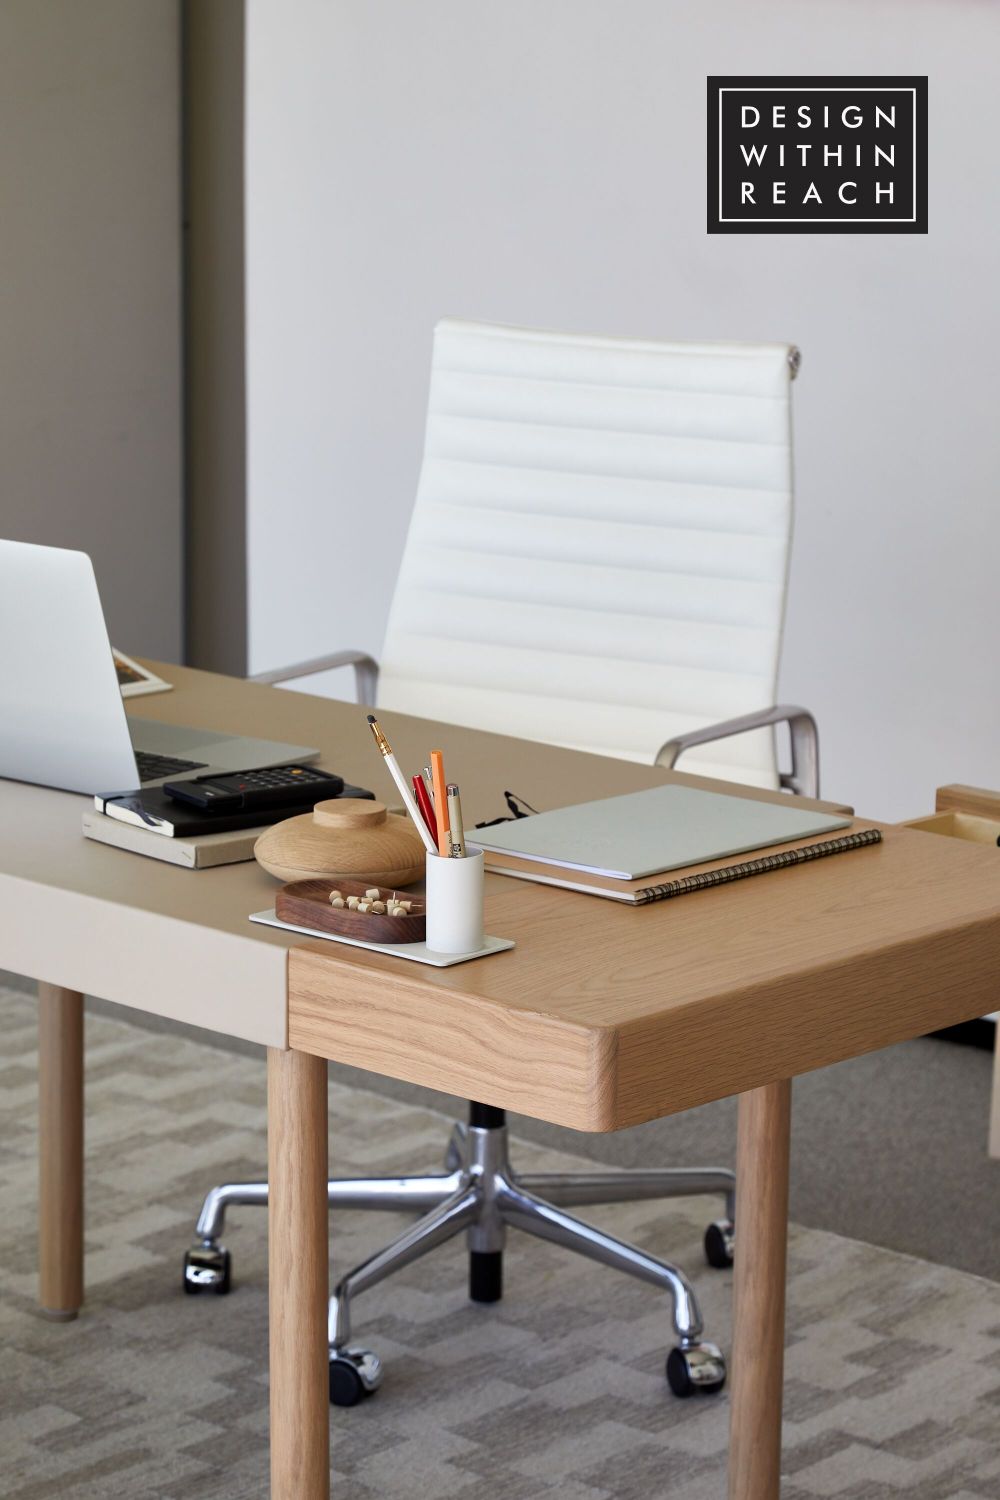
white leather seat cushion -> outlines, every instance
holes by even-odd
[[[792,494],[788,346],[670,344],[549,334],[447,320],[436,331],[424,457],[418,492],[387,631],[379,696],[384,707],[650,763],[663,742],[677,733],[762,707],[774,702],[790,542]],[[773,736],[766,731],[715,744],[684,758],[683,769],[769,786],[776,784]]]

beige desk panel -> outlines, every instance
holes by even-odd
[[[287,951],[282,944],[263,945],[241,935],[79,893],[39,886],[0,875],[0,966],[9,970],[187,1023],[278,1048],[287,1046]]]
[[[286,942],[262,940],[245,918],[273,895],[273,882],[253,864],[194,872],[84,840],[81,829],[82,812],[89,798],[0,780],[0,968],[268,1045],[285,1046],[287,1037]]]

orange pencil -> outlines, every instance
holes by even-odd
[[[434,790],[434,808],[437,825],[438,853],[441,857],[450,857],[450,851],[446,783],[442,751],[432,750],[430,755]]]

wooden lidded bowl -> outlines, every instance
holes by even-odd
[[[276,823],[262,833],[254,847],[255,858],[264,869],[284,883],[318,877],[336,881],[336,877],[366,879],[368,884],[401,888],[423,877],[425,870],[425,846],[409,817],[388,813],[384,804],[366,799],[341,798],[318,802],[311,812]]]
[[[340,877],[335,882],[329,878],[316,878],[293,882],[276,893],[275,912],[282,921],[368,942],[403,943],[424,941],[426,932],[426,907],[423,899],[413,899],[411,912],[403,916],[358,911],[345,907],[333,907],[330,903],[331,889],[337,889],[345,899],[350,896],[363,897],[376,883]],[[379,899],[387,902],[392,898],[394,888],[379,885]]]

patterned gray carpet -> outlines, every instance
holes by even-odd
[[[228,1299],[189,1299],[180,1291],[180,1259],[205,1187],[226,1177],[259,1176],[263,1158],[263,1069],[256,1061],[98,1017],[88,1020],[87,1306],[76,1324],[50,1325],[35,1314],[35,1005],[22,994],[0,990],[4,1046],[0,1066],[0,1493],[4,1500],[263,1500],[267,1493],[266,1251],[263,1213],[234,1211],[228,1233],[238,1286]],[[359,1500],[720,1500],[725,1491],[727,1396],[680,1402],[669,1396],[661,1368],[671,1338],[667,1310],[652,1290],[515,1234],[508,1243],[506,1300],[492,1309],[467,1303],[462,1246],[448,1246],[357,1302],[355,1335],[381,1353],[388,1369],[383,1391],[359,1409],[332,1412],[334,1494]],[[824,1233],[798,1229],[792,1233],[784,1500],[995,1500],[1000,1493],[1000,1285]],[[439,1161],[446,1132],[443,1117],[356,1090],[331,1087],[331,1152],[335,1171],[386,1173]],[[711,1338],[728,1345],[730,1276],[703,1267],[699,1241],[710,1204],[690,1201],[592,1210],[594,1219],[681,1262],[695,1275]],[[334,1225],[333,1262],[342,1267],[378,1246],[402,1220],[344,1214]],[[524,1166],[556,1168],[567,1157],[530,1145],[517,1153]]]

